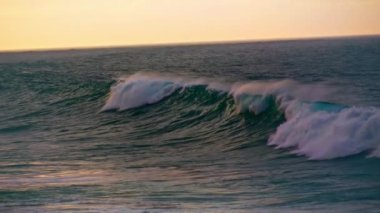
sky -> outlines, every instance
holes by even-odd
[[[114,46],[178,43],[217,42],[224,41],[257,40],[340,36],[363,35],[373,35],[380,34],[380,0],[0,0],[0,50],[20,50]]]

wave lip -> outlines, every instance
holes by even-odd
[[[125,78],[120,78],[117,84],[112,87],[110,94],[106,103],[101,110],[102,111],[118,110],[121,111],[137,107],[148,104],[152,104],[157,102],[170,95],[175,91],[180,88],[179,83],[176,83],[174,79],[156,78],[152,78],[147,75],[143,75],[138,74]]]
[[[153,73],[144,73],[140,72],[126,77],[121,77],[115,85],[111,87],[110,93],[105,105],[102,107],[101,112],[114,110],[121,111],[155,103],[169,96],[179,89],[184,89],[187,87],[202,85],[206,86],[209,89],[225,93],[231,89],[229,85],[211,81],[206,79],[189,79],[178,77],[160,75]]]
[[[235,103],[238,112],[249,111],[255,114],[265,113],[269,107],[275,104],[277,109],[285,114],[286,121],[278,127],[268,140],[268,145],[278,148],[288,148],[293,149],[292,153],[305,156],[309,159],[314,160],[330,159],[358,154],[364,152],[369,152],[371,157],[380,157],[380,109],[369,107],[351,107],[322,101],[331,94],[328,88],[323,85],[306,85],[290,80],[263,82],[257,82],[237,83],[232,85],[212,82],[205,79],[199,79],[193,80],[189,79],[151,74],[138,73],[125,78],[121,78],[117,84],[112,87],[107,101],[101,111],[118,110],[125,110],[158,102],[178,90],[197,85],[204,85],[206,90],[218,91],[232,97]]]

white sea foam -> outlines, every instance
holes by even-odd
[[[376,108],[354,107],[338,108],[338,110],[323,110],[315,109],[315,101],[330,100],[332,88],[325,85],[308,85],[289,80],[262,82],[237,83],[232,85],[214,82],[206,79],[190,79],[142,73],[138,73],[125,78],[121,78],[117,84],[111,88],[110,96],[101,111],[116,110],[124,110],[158,102],[179,89],[195,85],[205,85],[209,89],[227,93],[233,97],[240,111],[248,110],[256,114],[264,112],[269,105],[267,97],[275,97],[280,110],[284,112],[287,121],[279,126],[276,131],[269,139],[268,144],[280,148],[288,148],[293,149],[293,153],[306,156],[310,159],[317,160],[337,158],[369,151],[370,156],[380,157],[380,110]]]
[[[380,110],[373,108],[361,108],[353,107],[344,109],[339,112],[313,111],[309,109],[305,108],[294,113],[291,117],[287,117],[287,121],[278,127],[275,134],[271,136],[268,143],[279,148],[295,148],[294,153],[307,156],[311,159],[329,159],[357,154],[366,151],[372,151],[380,147]]]

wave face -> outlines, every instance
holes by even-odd
[[[269,108],[274,107],[285,116],[286,121],[277,127],[276,131],[268,139],[268,145],[278,148],[292,148],[292,153],[305,156],[312,160],[322,160],[348,156],[365,152],[369,152],[369,156],[379,157],[380,147],[380,112],[377,108],[351,107],[319,101],[329,96],[329,87],[321,85],[305,85],[291,80],[287,80],[267,82],[263,81],[229,84],[216,83],[206,79],[188,79],[170,76],[163,77],[153,73],[138,73],[127,77],[120,78],[117,84],[112,87],[107,102],[100,111],[107,111],[114,110],[121,111],[156,103],[172,95],[178,90],[178,96],[193,88],[201,86],[207,94],[207,98],[211,98],[211,92],[218,92],[233,99],[237,113],[248,111],[256,115],[265,114]],[[167,108],[176,108],[172,104]]]

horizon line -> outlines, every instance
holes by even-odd
[[[256,39],[247,39],[225,40],[205,41],[183,42],[178,42],[156,43],[138,44],[114,45],[84,46],[64,47],[42,48],[22,49],[18,49],[0,50],[0,54],[9,53],[19,53],[42,52],[50,52],[71,51],[90,50],[113,49],[131,48],[158,47],[184,46],[194,46],[226,44],[254,43],[267,42],[277,42],[275,41],[284,42],[289,41],[316,40],[333,39],[356,38],[375,37],[379,37],[380,34],[356,34],[354,35],[343,35],[321,36],[299,37],[278,38]]]

